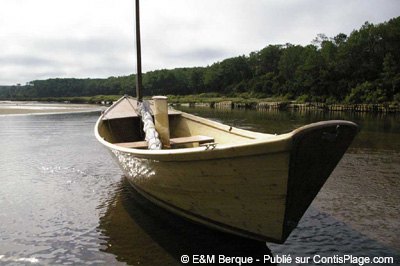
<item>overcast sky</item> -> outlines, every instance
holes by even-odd
[[[247,55],[270,44],[283,44],[288,43],[306,45],[311,43],[318,33],[324,33],[330,38],[342,32],[349,35],[353,29],[358,29],[366,21],[376,24],[383,22],[400,15],[400,0],[221,0],[141,0],[141,7],[143,72],[165,68],[206,66],[223,59],[240,55]],[[61,77],[91,78],[128,75],[135,72],[134,19],[134,0],[1,0],[0,7],[0,85],[24,84],[31,80]]]

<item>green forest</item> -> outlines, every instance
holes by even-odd
[[[320,33],[308,46],[286,44],[270,45],[258,51],[221,61],[206,67],[178,68],[170,70],[164,69],[147,72],[143,76],[144,95],[195,95],[205,93],[210,95],[236,97],[237,95],[256,98],[281,97],[290,100],[313,101],[329,103],[343,102],[350,103],[369,103],[400,102],[400,16],[389,21],[375,25],[367,22],[349,35],[340,33],[332,38]],[[55,97],[70,97],[104,95],[135,95],[135,75],[102,79],[87,79],[61,78],[31,81],[24,85],[6,86],[0,87],[0,99],[13,99]]]

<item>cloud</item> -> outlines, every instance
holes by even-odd
[[[52,63],[53,62],[42,58],[29,56],[24,56],[18,55],[20,56],[8,56],[0,57],[0,65],[19,66],[37,66],[48,65]]]
[[[205,66],[227,58],[250,53],[271,44],[291,43],[305,45],[310,43],[318,33],[324,33],[328,36],[332,37],[341,32],[350,34],[353,29],[358,29],[365,21],[379,23],[397,16],[400,9],[400,0],[386,0],[384,5],[380,0],[343,0],[331,1],[309,0],[300,1],[294,0],[178,0],[171,1],[153,0],[141,0],[142,51],[143,71],[165,68]],[[128,75],[135,71],[134,13],[133,0],[56,0],[2,0],[0,12],[0,84],[17,84],[37,79],[61,77],[102,77]]]

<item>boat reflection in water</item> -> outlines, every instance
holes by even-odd
[[[101,251],[115,255],[117,260],[132,265],[144,264],[149,265],[181,265],[181,256],[187,255],[191,258],[195,255],[215,255],[215,260],[217,264],[219,255],[241,257],[251,257],[259,259],[262,265],[264,255],[272,255],[265,242],[248,239],[206,228],[188,221],[159,207],[141,196],[124,177],[114,196],[107,204],[106,212],[100,219],[99,231],[104,237],[103,247]]]

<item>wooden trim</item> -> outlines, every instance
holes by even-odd
[[[194,143],[204,144],[205,143],[214,142],[214,138],[206,136],[198,135],[196,136],[174,138],[170,139],[170,145],[176,145]],[[115,145],[126,148],[132,148],[136,149],[147,148],[147,142],[145,141],[136,141],[138,142],[134,142],[114,143],[114,145]]]
[[[200,117],[190,114],[186,113],[182,113],[182,116],[186,119],[215,129],[223,131],[223,132],[238,136],[249,139],[250,140],[264,138],[268,138],[272,136],[276,136],[273,134],[268,134],[250,131],[241,129],[227,125],[211,120]]]

